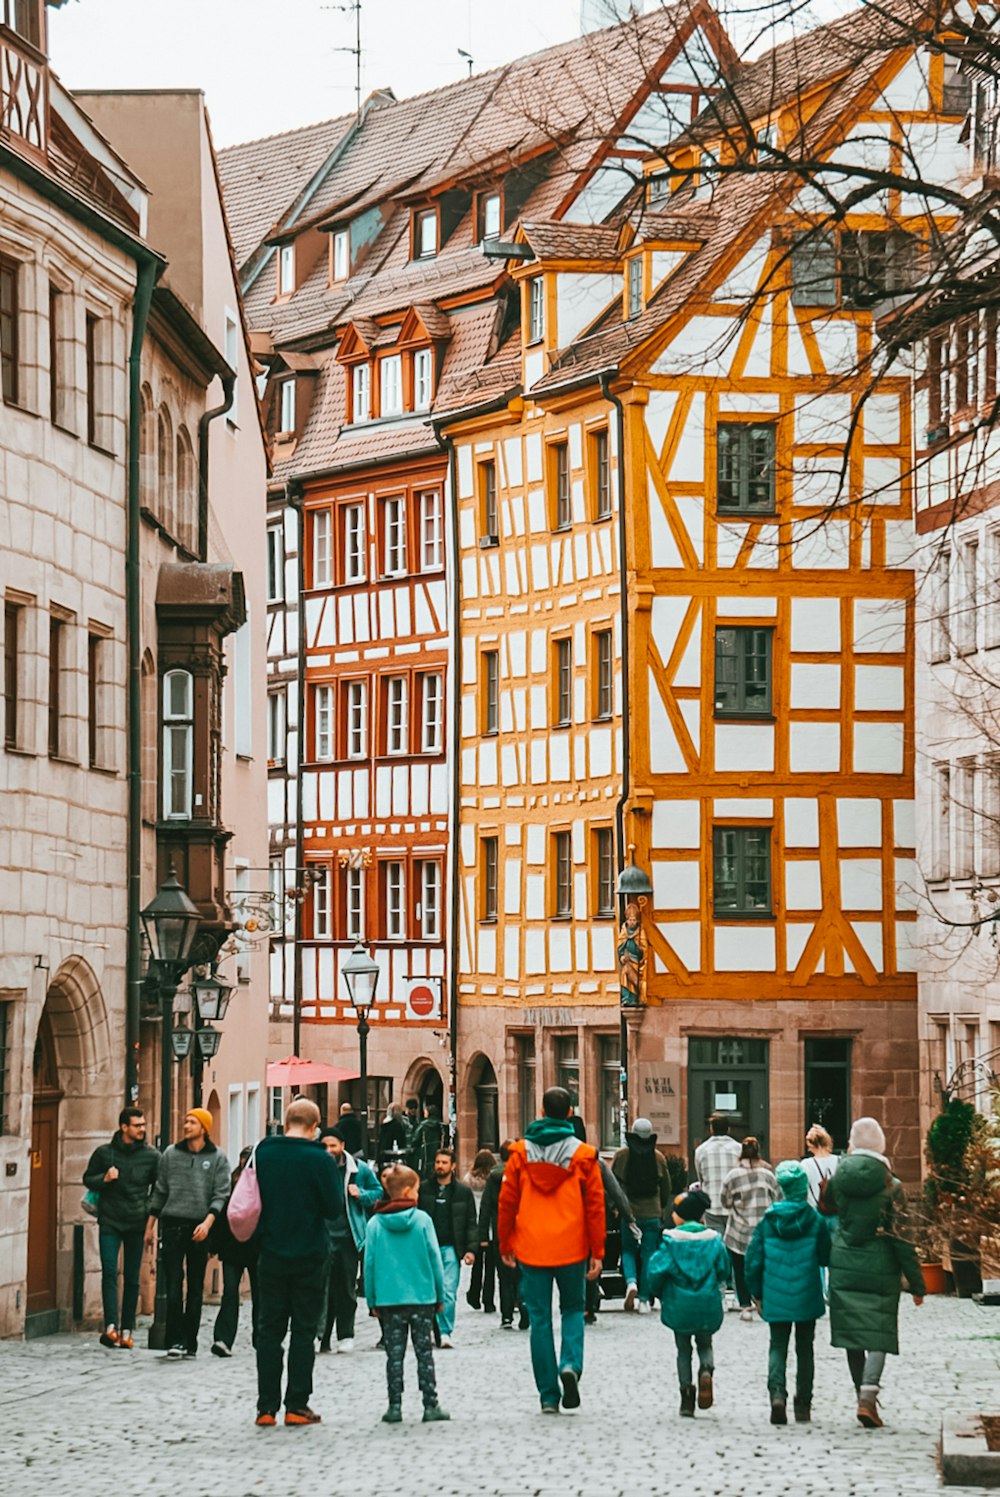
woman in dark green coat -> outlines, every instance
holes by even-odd
[[[838,1217],[838,1231],[833,1240],[830,1263],[831,1343],[845,1349],[858,1398],[857,1417],[869,1429],[882,1426],[876,1399],[887,1353],[898,1354],[898,1306],[902,1279],[917,1305],[922,1303],[925,1287],[918,1259],[909,1237],[904,1193],[885,1156],[885,1137],[879,1124],[872,1118],[857,1119],[851,1130],[849,1152],[823,1190],[822,1211]]]

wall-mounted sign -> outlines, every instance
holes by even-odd
[[[638,1061],[636,1083],[630,1109],[632,1117],[645,1116],[652,1123],[659,1145],[680,1144],[680,1065],[661,1062]]]
[[[419,1020],[440,1019],[442,1010],[442,978],[437,976],[406,979],[406,1018]]]

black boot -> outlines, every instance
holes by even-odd
[[[787,1425],[787,1400],[785,1395],[771,1395],[771,1406],[770,1421],[772,1425]]]
[[[681,1400],[679,1412],[680,1417],[693,1418],[695,1413],[696,1391],[694,1385],[680,1385]]]
[[[794,1399],[794,1415],[796,1423],[807,1423],[811,1422],[811,1403]]]

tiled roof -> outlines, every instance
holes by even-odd
[[[544,223],[522,222],[521,228],[537,260],[614,260],[618,258],[619,227],[615,224],[605,225],[575,224],[563,221]]]

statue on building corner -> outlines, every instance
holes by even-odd
[[[631,902],[626,905],[623,923],[618,933],[617,952],[619,971],[620,999],[622,1007],[637,1007],[646,1003],[646,982],[647,940],[642,924],[642,912],[638,903]]]

